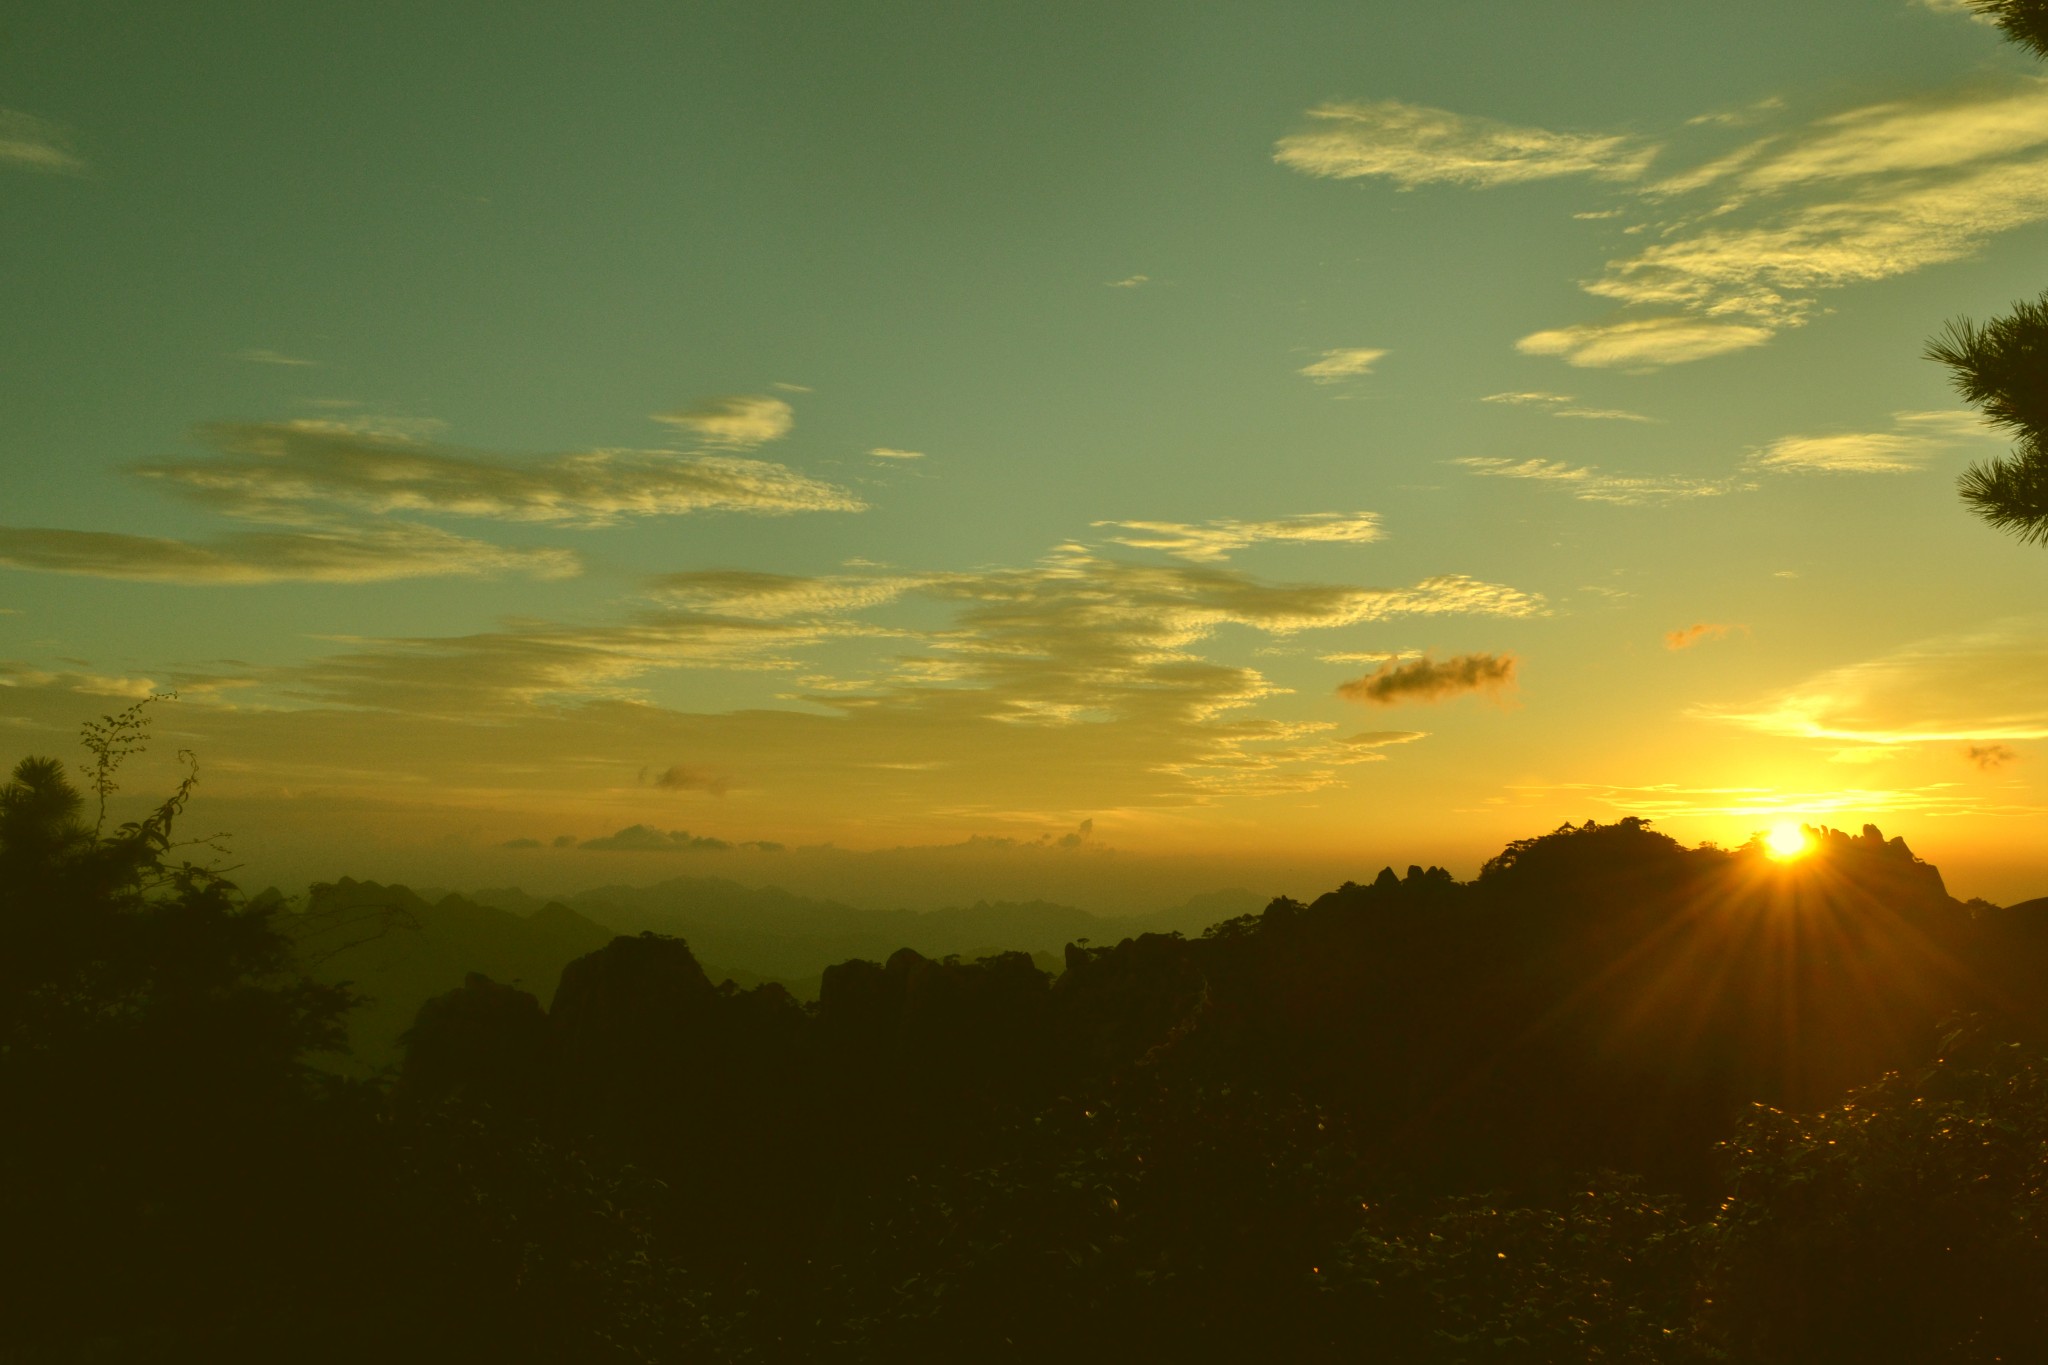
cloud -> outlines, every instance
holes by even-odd
[[[1518,661],[1513,654],[1467,654],[1436,661],[1427,656],[1407,662],[1389,662],[1375,672],[1340,685],[1336,691],[1342,698],[1373,705],[1398,705],[1413,702],[1433,703],[1468,693],[1496,694],[1515,683]]]
[[[1789,817],[1810,821],[1831,820],[1847,827],[1890,815],[1963,816],[2038,814],[2041,808],[1987,801],[1959,789],[1957,784],[1942,782],[1919,787],[1862,789],[1836,785],[1820,791],[1764,787],[1693,788],[1670,784],[1636,787],[1601,784],[1552,784],[1509,788],[1519,796],[1543,806],[1591,799],[1620,812],[1661,820],[1692,818],[1746,818],[1765,824]]]
[[[73,140],[67,131],[59,125],[16,110],[0,109],[0,164],[49,173],[76,174],[84,172],[85,164],[71,149]]]
[[[1284,166],[1314,176],[1336,178],[1384,176],[1407,188],[1428,183],[1461,183],[1481,188],[1565,176],[1581,175],[1626,182],[1640,176],[1657,150],[1628,137],[1572,134],[1525,127],[1389,100],[1367,103],[1331,103],[1309,110],[1310,128],[1279,140],[1274,159]]]
[[[394,524],[378,529],[347,528],[274,533],[231,533],[207,543],[114,533],[56,529],[0,527],[0,566],[106,578],[198,585],[251,584],[286,582],[364,583],[423,577],[480,576],[517,572],[544,579],[568,578],[581,572],[580,560],[570,551],[555,549],[514,550],[468,539],[424,526]]]
[[[1139,521],[1109,521],[1093,523],[1098,527],[1114,527],[1128,534],[1112,537],[1113,542],[1130,547],[1159,550],[1190,561],[1219,563],[1236,551],[1257,542],[1368,543],[1382,538],[1378,514],[1363,512],[1351,514],[1316,513],[1251,523],[1226,519],[1197,524]]]
[[[1426,732],[1389,730],[1362,732],[1345,738],[1343,742],[1348,745],[1364,748],[1377,748],[1410,743],[1428,736]]]
[[[661,600],[710,613],[770,620],[803,615],[831,615],[877,606],[897,599],[921,581],[913,576],[881,577],[838,576],[826,577],[797,576],[738,570],[713,570],[671,574],[654,578],[648,586],[652,595]]]
[[[1120,280],[1107,282],[1107,287],[1123,289],[1133,289],[1138,288],[1150,282],[1150,277],[1143,274],[1136,274]]]
[[[703,791],[714,796],[724,797],[731,787],[731,778],[725,775],[678,764],[669,767],[653,776],[652,785],[665,790],[686,791]]]
[[[681,830],[663,832],[645,824],[634,824],[608,836],[584,840],[577,847],[585,850],[631,852],[722,852],[732,850],[737,845],[725,840],[707,836],[693,836]]]
[[[1699,707],[1694,714],[1770,734],[1842,743],[1893,745],[1924,743],[1975,744],[2048,738],[2048,693],[2039,684],[2048,674],[2048,639],[2028,625],[1974,634],[1933,639],[1866,661],[1836,668],[1747,705]]]
[[[1986,12],[1971,0],[1917,0],[1921,6],[1935,13],[1964,15],[1981,24],[1994,27],[1998,21],[1994,16]]]
[[[200,432],[220,453],[212,459],[149,461],[135,470],[240,517],[282,523],[302,522],[336,508],[380,514],[411,512],[597,527],[625,518],[716,510],[769,514],[862,510],[865,505],[851,493],[773,463],[733,456],[665,451],[598,451],[522,461],[433,443],[398,432],[318,419],[275,423],[215,424]]]
[[[318,364],[314,361],[282,354],[272,350],[257,348],[242,351],[236,354],[235,358],[246,362],[285,367],[312,367]]]
[[[2018,759],[2018,752],[2006,744],[1969,745],[1964,751],[1964,756],[1982,771],[1994,771]]]
[[[677,612],[650,612],[621,624],[586,625],[518,620],[498,630],[459,636],[348,640],[351,650],[261,677],[286,700],[442,718],[506,719],[540,706],[605,701],[644,701],[639,679],[674,670],[788,671],[797,666],[796,654],[827,640],[864,634],[864,627],[847,623],[750,621]]]
[[[794,426],[793,408],[787,401],[764,395],[734,395],[703,400],[688,409],[654,415],[652,419],[689,431],[708,444],[729,448],[750,448],[785,437]]]
[[[1881,473],[1912,472],[1921,468],[1934,447],[1927,439],[1900,434],[1876,433],[1848,433],[1826,436],[1778,438],[1751,460],[1755,467],[1777,471]]]
[[[1525,354],[1561,357],[1575,367],[1645,369],[1688,362],[1762,345],[1774,334],[1769,327],[1672,317],[1663,317],[1579,325],[1542,331],[1520,338],[1515,348]]]
[[[1361,348],[1329,350],[1322,352],[1320,359],[1301,369],[1300,373],[1321,384],[1334,383],[1344,379],[1370,373],[1374,364],[1388,353],[1385,349]]]
[[[1687,627],[1667,632],[1663,637],[1666,649],[1673,652],[1685,650],[1709,640],[1719,640],[1727,637],[1731,632],[1739,630],[1747,632],[1748,626],[1720,623],[1696,623]]]
[[[1627,410],[1586,408],[1578,405],[1576,400],[1570,396],[1538,391],[1495,393],[1482,398],[1482,402],[1535,407],[1548,412],[1552,417],[1593,420],[1618,420],[1653,423],[1656,419]]]
[[[1998,437],[1977,415],[1963,410],[1899,412],[1893,415],[1895,429],[1890,432],[1858,432],[1813,436],[1786,436],[1751,454],[1748,463],[1753,468],[1782,472],[1902,473],[1920,471],[1932,457],[1958,439]]]
[[[52,689],[69,694],[111,697],[138,700],[161,694],[157,681],[149,678],[118,677],[79,671],[55,672],[33,668],[17,663],[0,661],[0,688],[21,689]]]
[[[521,837],[508,840],[502,843],[500,847],[513,850],[537,849],[543,846],[540,840],[528,837]]]
[[[1752,488],[1756,485],[1732,479],[1704,479],[1674,475],[1655,476],[1608,474],[1593,466],[1575,466],[1563,462],[1538,459],[1515,461],[1500,457],[1473,457],[1457,457],[1450,462],[1466,468],[1478,476],[1530,480],[1557,485],[1578,500],[1625,506],[1649,506],[1727,494]]]
[[[923,452],[887,447],[874,447],[867,452],[871,457],[887,460],[912,460],[921,459],[925,457]]]

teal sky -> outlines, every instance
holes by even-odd
[[[1303,893],[1390,861],[1443,861],[1465,876],[1505,841],[1573,820],[1645,813],[1682,838],[1736,841],[1781,819],[1880,824],[1941,864],[1957,894],[2013,900],[2047,891],[2048,559],[1967,517],[1953,475],[2001,447],[1962,413],[1920,345],[1949,316],[1990,314],[2048,285],[2048,88],[2036,63],[1940,0],[1718,4],[802,5],[14,6],[0,31],[0,717],[17,748],[69,756],[78,721],[163,689],[159,746],[199,752],[209,815],[260,872],[565,886],[686,871],[800,881],[805,849],[962,848],[959,883],[1102,898],[1167,864]]]

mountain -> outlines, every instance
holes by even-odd
[[[1109,943],[1147,933],[1198,933],[1210,924],[1258,910],[1269,898],[1240,888],[1210,893],[1153,914],[1107,916],[1056,903],[990,901],[926,912],[872,909],[798,895],[776,887],[750,888],[726,879],[684,877],[643,887],[605,886],[565,897],[566,903],[589,918],[625,933],[654,932],[685,938],[702,961],[715,964],[745,985],[749,978],[798,982],[816,979],[827,966],[851,959],[883,961],[906,946],[934,959],[954,955],[972,959],[1000,950],[1058,955],[1070,941]],[[515,887],[471,892],[472,901],[516,913],[532,913],[539,900]]]
[[[402,886],[345,878],[311,887],[304,909],[280,915],[278,922],[292,934],[315,979],[350,983],[365,999],[349,1020],[353,1066],[373,1071],[396,1061],[399,1040],[426,999],[460,986],[470,972],[479,972],[530,992],[544,1003],[551,1001],[563,967],[607,944],[615,931],[558,902],[548,902],[520,914],[449,893],[431,901]]]

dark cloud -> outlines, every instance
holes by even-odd
[[[715,796],[724,796],[731,786],[731,779],[725,775],[677,764],[653,775],[650,781],[656,787],[669,790],[688,791],[703,791]]]
[[[579,842],[577,836],[565,834],[555,837],[551,842],[551,846],[558,849],[574,848]]]
[[[1971,745],[1965,751],[1966,757],[1980,769],[1986,771],[1993,771],[2020,758],[2018,752],[2006,745],[1994,743],[1983,745]]]
[[[1391,662],[1372,673],[1340,685],[1337,693],[1346,699],[1374,705],[1396,705],[1411,702],[1435,702],[1471,692],[1495,693],[1514,684],[1518,661],[1512,654],[1474,654],[1455,656],[1439,662],[1427,657],[1405,662]]]

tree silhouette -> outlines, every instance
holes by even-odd
[[[2048,292],[2038,300],[2018,302],[2010,313],[1981,324],[1968,318],[1955,318],[1927,345],[1925,356],[1948,366],[1957,392],[1995,425],[2015,433],[2017,440],[2011,456],[1971,465],[1958,479],[1958,491],[1967,506],[1995,529],[2015,535],[2024,543],[2048,543]],[[2006,38],[2048,59],[2048,0],[1970,0],[1974,11],[1994,20]]]

